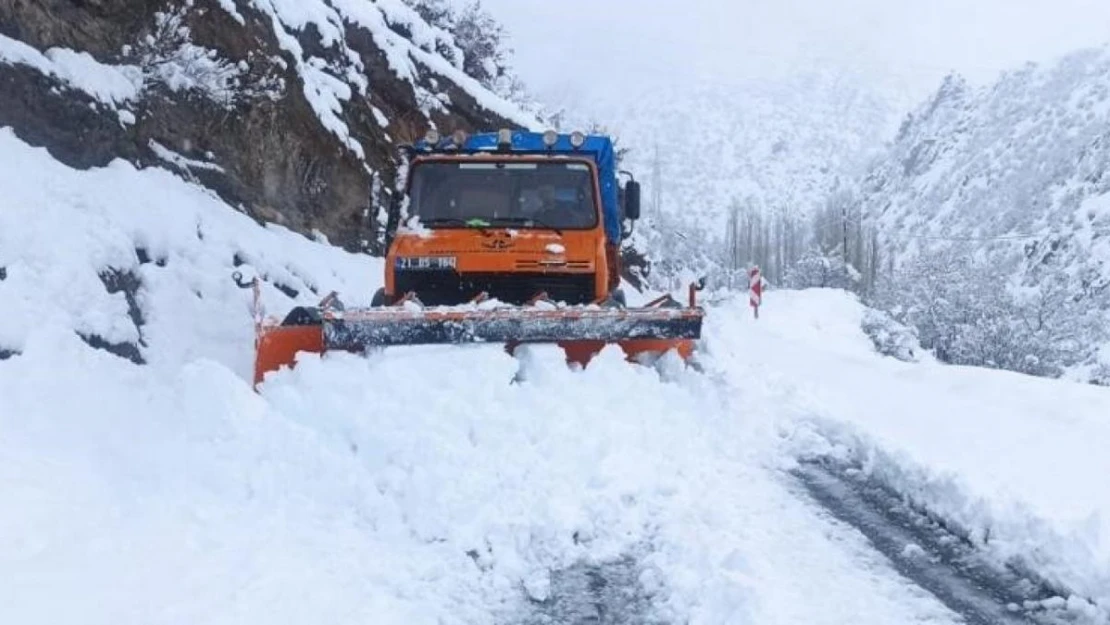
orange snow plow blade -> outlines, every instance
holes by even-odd
[[[604,311],[537,311],[413,312],[384,309],[346,311],[341,318],[325,312],[321,323],[301,326],[265,326],[258,337],[254,381],[260,383],[267,372],[294,365],[297,352],[321,353],[333,350],[360,352],[370,347],[383,346],[484,343],[503,344],[512,352],[517,345],[533,343],[555,343],[564,350],[568,362],[586,366],[606,345],[615,344],[623,350],[630,361],[636,361],[646,354],[661,354],[674,349],[685,360],[692,355],[695,340],[699,338],[703,313],[698,309],[635,309]]]
[[[642,357],[652,355],[660,355],[673,350],[684,360],[688,360],[693,356],[695,340],[691,339],[636,339],[615,342],[625,354],[627,360],[631,362],[639,362]],[[568,364],[575,364],[586,367],[593,358],[603,350],[608,343],[601,341],[564,341],[556,343],[563,349]],[[516,345],[509,345],[510,354]]]
[[[317,326],[270,326],[261,330],[256,343],[256,357],[254,371],[254,382],[256,386],[262,382],[266,373],[279,370],[283,366],[293,367],[298,352],[324,353],[324,349],[322,327]]]
[[[485,309],[424,309],[402,305],[350,310],[312,309],[298,321],[259,323],[257,331],[254,383],[259,385],[267,373],[295,364],[297,352],[323,353],[329,351],[361,352],[372,347],[415,345],[487,343],[504,345],[510,353],[521,344],[557,344],[565,351],[567,362],[585,366],[607,345],[619,345],[630,361],[638,362],[645,356],[661,354],[673,350],[684,359],[689,359],[700,336],[704,312],[691,298],[691,307],[684,307],[667,296],[642,308],[603,308],[599,307],[545,308],[534,306]]]

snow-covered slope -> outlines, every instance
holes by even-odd
[[[274,314],[334,288],[355,301],[372,293],[381,266],[278,228],[261,228],[201,188],[157,169],[137,170],[123,162],[83,172],[64,167],[6,132],[0,133],[0,186],[8,190],[0,225],[0,312],[7,355],[0,363],[0,488],[7,498],[0,514],[0,623],[468,623],[538,622],[595,605],[575,595],[574,566],[600,576],[616,566],[623,581],[611,600],[647,622],[737,623],[955,622],[942,606],[904,581],[855,534],[813,513],[773,468],[779,460],[763,406],[738,419],[726,383],[667,362],[656,369],[630,366],[611,349],[585,372],[570,371],[554,347],[531,349],[515,360],[497,346],[441,347],[304,358],[296,370],[278,373],[256,394],[250,387],[251,328],[247,293],[232,285],[233,270],[267,276],[265,297]],[[111,342],[140,341],[141,366],[82,341],[95,334]],[[99,275],[109,269],[134,275],[126,291],[108,294]]]
[[[878,160],[860,186],[864,218],[878,226],[884,269],[897,268],[921,254],[938,259],[937,269],[954,266],[952,258],[970,259],[996,276],[994,285],[1013,277],[1013,291],[1029,290],[1029,299],[1043,298],[1075,310],[1066,321],[1079,327],[1081,315],[1110,301],[1110,47],[1077,52],[1052,65],[1027,67],[1007,73],[994,85],[975,89],[956,76],[948,78],[936,94],[907,117],[889,153]],[[1074,352],[1086,351],[1100,338],[1088,330],[1076,340],[1060,328],[1057,343],[1066,342]],[[1110,328],[1110,318],[1103,317],[1102,326]],[[970,289],[979,288],[965,275]]]
[[[347,253],[276,226],[263,229],[204,189],[160,168],[139,170],[120,160],[105,168],[78,172],[57,162],[44,149],[28,147],[8,129],[0,129],[0,187],[5,191],[0,224],[0,351],[21,353],[38,332],[69,331],[95,343],[104,341],[132,357],[173,368],[198,358],[213,359],[245,377],[250,375],[253,334],[248,292],[238,288],[232,279],[233,271],[264,277],[263,299],[276,315],[298,304],[314,304],[333,289],[365,304],[381,279],[380,261]]]
[[[303,81],[305,95],[324,124],[345,142],[351,142],[347,126],[339,117],[342,103],[355,95],[367,96],[370,87],[360,55],[348,42],[347,25],[365,29],[385,56],[390,69],[416,89],[416,101],[426,116],[435,111],[448,112],[451,101],[449,93],[431,90],[437,77],[460,87],[483,108],[515,123],[528,127],[537,120],[516,106],[491,93],[463,71],[463,53],[458,47],[452,34],[427,24],[413,9],[400,0],[343,0],[336,2],[321,0],[298,0],[294,2],[266,0],[246,0],[247,4],[271,17],[275,34],[282,48],[294,56]],[[311,28],[318,32],[321,44],[326,48],[337,47],[339,54],[326,57],[311,54],[298,42],[297,35]],[[449,49],[454,62],[448,61],[438,50]],[[352,142],[352,150],[360,153],[360,147]]]
[[[1110,149],[1110,48],[1079,52],[1050,67],[1029,66],[1006,74],[994,86],[973,89],[957,76],[950,77],[931,100],[907,116],[890,154],[881,159],[864,183],[866,205],[895,249],[911,253],[919,249],[951,246],[954,239],[1004,239],[999,241],[983,241],[983,249],[1027,256],[1031,266],[1041,263],[1051,254],[1074,266],[1077,273],[1089,271],[1106,277],[1110,263],[1110,180],[1106,175]],[[1027,245],[1033,248],[1026,254],[1021,253]]]

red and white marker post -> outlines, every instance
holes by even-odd
[[[753,309],[755,318],[759,319],[759,309],[762,299],[762,279],[760,270],[757,265],[750,270],[750,280],[749,284],[750,300],[750,304]]]

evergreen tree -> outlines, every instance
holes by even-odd
[[[407,2],[426,22],[449,32],[453,32],[455,23],[454,13],[448,0],[408,0]]]
[[[484,86],[499,93],[511,88],[512,78],[508,74],[508,57],[511,52],[504,46],[505,32],[503,26],[484,10],[479,0],[475,0],[461,11],[455,19],[454,32],[456,43],[464,54],[463,69],[465,73],[475,79]],[[507,85],[501,82],[507,79],[511,83]]]

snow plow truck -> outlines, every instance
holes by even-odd
[[[407,167],[403,192],[389,210],[384,284],[367,308],[345,309],[334,292],[315,308],[296,307],[281,322],[264,319],[256,298],[256,385],[271,371],[294,364],[297,352],[362,351],[375,347],[428,344],[499,343],[511,351],[523,343],[558,343],[569,362],[584,366],[609,343],[619,345],[630,360],[639,361],[673,350],[688,360],[700,335],[704,313],[695,300],[701,284],[691,284],[685,304],[668,295],[640,307],[628,307],[620,283],[621,270],[620,247],[640,215],[640,186],[628,172],[618,172],[613,142],[608,136],[503,130],[473,135],[457,132],[446,138],[433,130],[421,141],[405,148]]]

